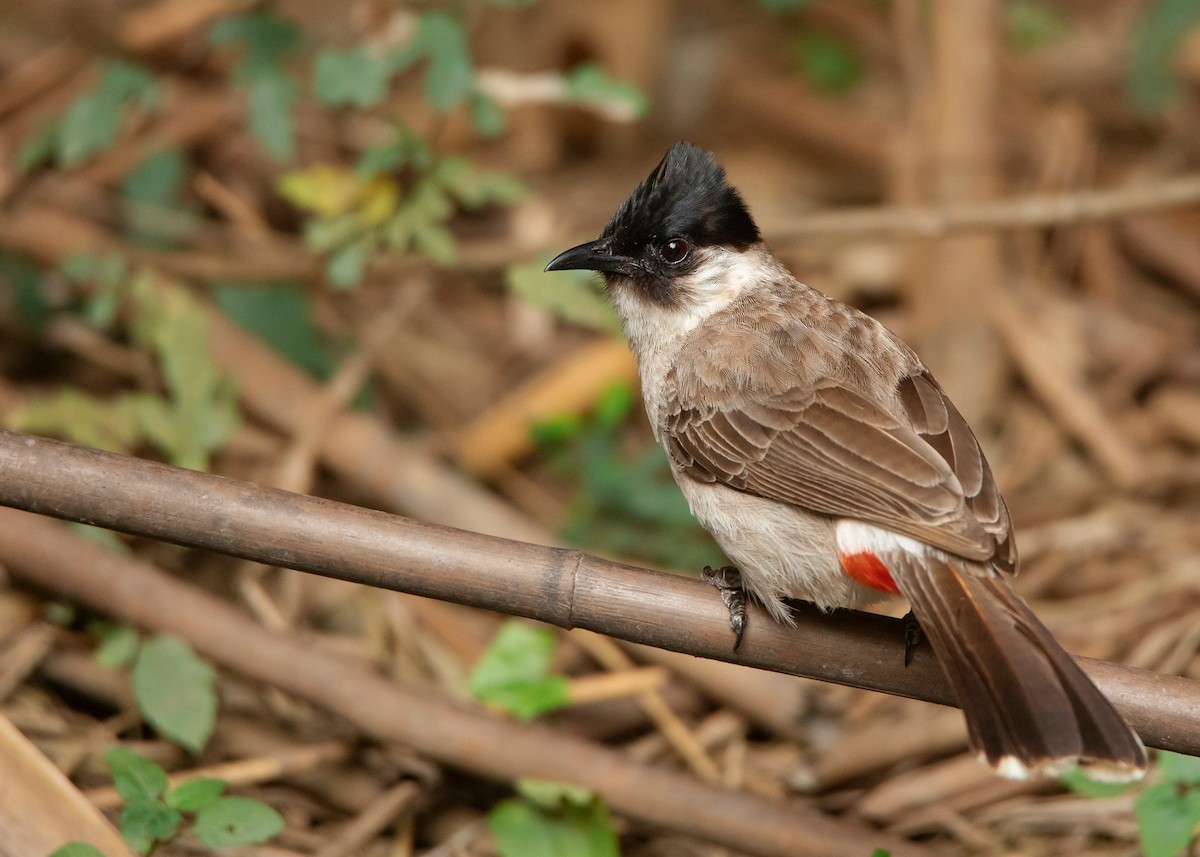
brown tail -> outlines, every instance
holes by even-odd
[[[1145,773],[1146,759],[1141,740],[1001,576],[987,566],[957,561],[920,560],[907,554],[902,561],[891,564],[893,580],[906,598],[939,659],[965,715],[972,748],[1001,775],[1020,780],[1040,773],[1053,776],[1080,764],[1096,779],[1123,781],[1139,779]]]

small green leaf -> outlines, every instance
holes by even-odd
[[[872,851],[871,857],[891,857],[891,851],[881,848],[877,848]]]
[[[439,112],[447,112],[460,104],[473,91],[472,67],[465,33],[459,21],[448,13],[436,11],[422,14],[414,40],[429,59],[429,65],[425,79],[425,94],[431,105]]]
[[[464,157],[449,157],[442,160],[433,171],[431,180],[449,193],[463,206],[470,209],[489,204],[509,204],[517,201],[525,194],[525,186],[514,177],[501,173],[480,172]]]
[[[1182,788],[1174,783],[1164,782],[1146,787],[1135,801],[1134,810],[1144,857],[1175,857],[1187,847],[1200,820],[1200,790],[1193,788]]]
[[[119,825],[122,836],[133,850],[145,854],[149,853],[157,842],[167,839],[175,834],[181,822],[182,818],[179,812],[164,805],[161,801],[143,796],[138,796],[127,800],[121,814]]]
[[[156,109],[158,101],[156,80],[150,70],[122,61],[109,61],[104,67],[96,88],[78,97],[68,108],[58,128],[56,152],[59,163],[67,167],[76,165],[91,156],[110,147],[117,139],[126,103],[136,103],[143,111]]]
[[[416,225],[413,231],[413,240],[416,248],[437,265],[442,266],[452,265],[456,259],[456,250],[453,237],[446,229],[435,223],[424,223]]]
[[[567,322],[594,328],[617,336],[621,335],[621,323],[607,299],[599,293],[596,278],[588,271],[545,272],[544,268],[551,258],[544,256],[531,261],[510,266],[505,272],[505,281],[511,291],[531,305],[547,310]]]
[[[226,784],[223,780],[212,778],[199,778],[183,783],[166,794],[165,801],[168,806],[182,812],[196,812],[216,802],[226,788]]]
[[[476,91],[470,97],[470,103],[472,116],[476,129],[485,137],[494,137],[503,132],[505,125],[505,115],[497,102],[488,94]]]
[[[557,810],[550,810],[524,800],[509,800],[501,802],[488,815],[488,824],[495,838],[499,852],[504,857],[619,857],[619,843],[606,807],[599,799],[591,798],[582,806],[567,803]]]
[[[143,644],[133,671],[133,685],[139,707],[149,723],[160,732],[193,752],[199,752],[210,737],[215,721],[217,699],[214,686],[215,675],[211,667],[197,656],[185,642],[175,637],[155,636]]]
[[[570,71],[565,77],[564,99],[569,103],[592,104],[610,110],[622,119],[631,120],[645,116],[649,110],[649,99],[633,84],[612,79],[600,66],[592,64],[581,64]]]
[[[312,296],[297,283],[287,281],[270,284],[217,283],[213,294],[217,306],[224,315],[268,344],[273,350],[320,379],[327,378],[335,363],[334,355],[319,333],[313,319]]]
[[[1157,767],[1162,778],[1167,782],[1185,784],[1190,785],[1200,783],[1200,758],[1166,751],[1158,751],[1157,756]]]
[[[592,790],[574,784],[531,778],[521,778],[516,783],[517,792],[523,797],[544,809],[556,810],[572,807],[587,807],[596,796]]]
[[[211,848],[223,848],[264,842],[278,834],[284,827],[283,818],[271,807],[258,801],[241,797],[222,797],[200,810],[196,817],[193,830],[205,845]]]
[[[74,841],[63,845],[53,851],[48,857],[105,857],[104,853],[97,847],[88,843],[78,841]]]
[[[98,663],[105,668],[115,669],[126,666],[133,660],[140,644],[140,637],[136,629],[127,624],[109,623],[98,636],[99,642],[95,657]]]
[[[251,130],[263,147],[279,161],[288,162],[294,160],[296,147],[294,127],[291,110],[298,96],[297,84],[282,72],[258,74],[248,85],[248,119]]]
[[[386,97],[388,78],[390,70],[386,61],[373,55],[364,46],[347,50],[325,48],[317,53],[314,70],[314,93],[319,100],[332,107],[353,106],[368,108],[379,104]]]
[[[104,753],[104,758],[112,774],[116,791],[126,802],[140,797],[155,800],[164,793],[168,784],[167,774],[161,767],[128,749],[123,747],[115,747]]]
[[[326,272],[330,284],[339,289],[345,289],[358,285],[364,276],[365,270],[376,250],[375,241],[368,239],[353,242],[338,249],[327,259]]]
[[[477,665],[470,678],[470,690],[476,699],[498,706],[524,721],[568,704],[568,683],[565,677],[547,675],[554,648],[555,639],[552,630],[535,628],[525,623],[513,620],[505,623]]]
[[[796,40],[795,57],[800,73],[811,86],[821,92],[832,95],[844,94],[854,88],[860,80],[862,71],[860,62],[848,44],[828,34],[810,31],[801,33]]]
[[[1134,784],[1128,783],[1116,783],[1097,780],[1089,777],[1084,769],[1077,767],[1067,772],[1059,777],[1059,782],[1074,793],[1093,798],[1100,798],[1116,796],[1128,790]]]

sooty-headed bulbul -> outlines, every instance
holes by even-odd
[[[1142,742],[1008,584],[1018,559],[1009,513],[972,431],[914,351],[874,319],[801,283],[770,253],[744,202],[709,152],[678,142],[617,211],[599,238],[567,250],[548,264],[547,271],[583,269],[600,272],[637,360],[646,412],[692,511],[739,569],[741,583],[779,622],[792,622],[785,598],[804,598],[824,608],[861,607],[888,595],[904,596],[964,709],[972,749],[1000,775],[1022,779],[1083,765],[1097,778],[1120,781],[1142,777],[1146,763]]]

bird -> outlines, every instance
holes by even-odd
[[[965,715],[969,745],[980,760],[1006,779],[1053,777],[1080,766],[1093,779],[1125,783],[1144,776],[1147,756],[1139,737],[1009,585],[1019,563],[1010,515],[975,435],[918,355],[879,321],[800,282],[768,248],[742,197],[711,152],[680,140],[622,203],[598,238],[570,248],[549,261],[545,271],[584,270],[600,273],[637,363],[646,414],[692,512],[735,565],[706,573],[719,587],[753,595],[779,623],[794,624],[786,599],[805,599],[824,609],[863,607],[893,595],[906,598],[921,635],[928,640]],[[725,598],[739,641],[745,618],[739,597]]]

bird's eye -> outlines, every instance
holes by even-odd
[[[659,252],[664,261],[673,265],[681,263],[688,255],[690,250],[690,246],[687,241],[680,238],[674,238],[667,241],[659,247]]]

